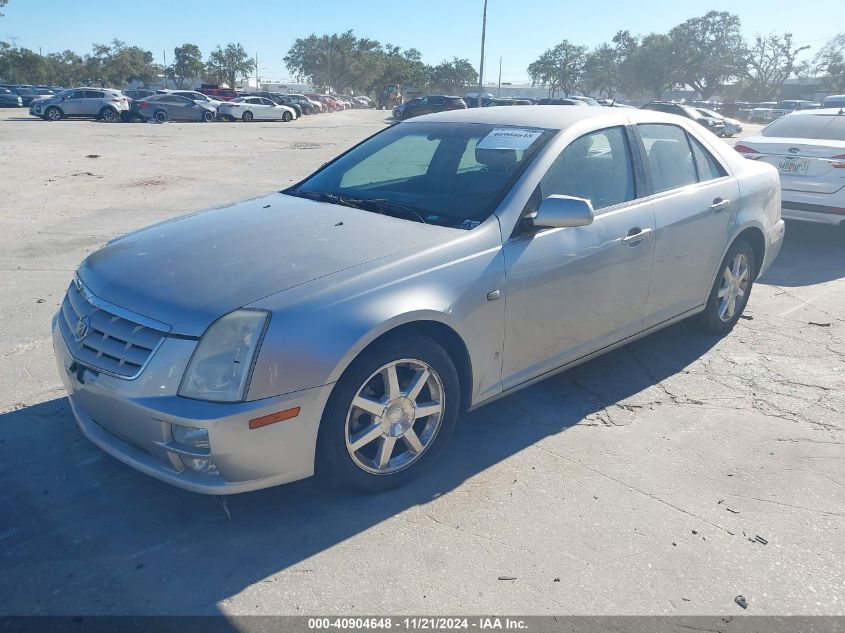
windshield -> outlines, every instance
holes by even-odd
[[[761,131],[762,136],[784,138],[800,138],[845,141],[845,115],[794,114],[785,116],[776,120]]]
[[[537,153],[556,130],[473,123],[411,122],[394,126],[370,138],[285,193],[355,207],[421,222],[470,229],[488,217]]]

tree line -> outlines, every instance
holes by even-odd
[[[742,36],[740,17],[728,12],[710,11],[703,16],[689,19],[666,32],[635,35],[626,30],[619,30],[612,39],[592,49],[565,40],[542,53],[528,68],[532,84],[549,89],[550,95],[581,93],[607,98],[644,96],[658,98],[668,91],[689,86],[705,100],[731,86],[732,97],[753,101],[765,101],[776,97],[787,78],[815,74],[824,77],[827,88],[835,93],[845,91],[845,33],[839,34],[826,43],[810,61],[798,62],[799,55],[810,47],[796,44],[791,33],[759,35],[749,42]]]
[[[157,83],[160,77],[165,76],[181,88],[198,79],[211,83],[225,83],[232,88],[256,71],[255,61],[239,42],[218,46],[204,60],[199,45],[186,43],[174,49],[171,65],[156,64],[152,52],[115,39],[110,44],[94,44],[90,53],[82,56],[70,50],[42,55],[26,48],[13,47],[6,42],[0,42],[0,78],[8,82],[53,85],[94,85],[119,87],[135,81],[147,84]],[[352,30],[342,33],[297,39],[284,58],[287,68],[297,77],[320,89],[331,88],[339,92],[378,93],[384,84],[413,85],[423,90],[437,90],[453,93],[477,82],[477,74],[469,60],[454,58],[433,66],[423,63],[421,53],[415,48],[405,49],[355,35]]]

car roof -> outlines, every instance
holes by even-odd
[[[791,117],[798,116],[817,116],[821,115],[825,116],[838,115],[841,110],[841,107],[832,107],[830,108],[821,108],[801,110],[796,111],[787,115]],[[845,113],[841,116],[845,117]]]
[[[493,108],[478,108],[455,110],[418,117],[413,121],[427,120],[432,121],[480,123],[497,125],[524,126],[553,129],[561,129],[580,121],[592,118],[605,118],[610,121],[609,125],[623,125],[634,119],[637,123],[641,119],[645,121],[676,121],[679,117],[651,111],[627,110],[622,111],[605,108],[563,108],[553,105],[537,105],[529,108],[522,106],[504,106]]]

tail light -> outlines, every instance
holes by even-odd
[[[140,108],[145,108],[150,106],[149,102],[143,101],[138,104],[139,109]]]
[[[734,146],[735,150],[743,155],[747,159],[755,160],[760,159],[762,155],[756,150],[748,146],[740,144]]]
[[[845,169],[845,154],[832,157],[832,161],[839,161],[837,162],[833,162],[832,165],[834,168],[841,169]]]

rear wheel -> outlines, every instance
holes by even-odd
[[[118,122],[120,121],[120,116],[117,111],[110,107],[107,106],[102,108],[99,114],[100,120],[111,123]]]
[[[44,118],[49,121],[60,121],[63,117],[63,112],[59,108],[55,106],[51,106],[45,111]]]
[[[250,111],[245,111],[242,116],[242,120],[246,122],[249,122],[254,120],[254,116],[252,112]]]
[[[701,324],[708,332],[725,333],[732,329],[742,314],[748,302],[753,284],[756,267],[754,252],[750,245],[743,239],[739,239],[730,247],[721,265],[719,274],[712,288],[704,311],[701,315]]]
[[[154,115],[155,120],[160,123],[166,122],[169,118],[167,112],[163,110],[157,110]]]
[[[460,402],[460,386],[456,368],[445,349],[429,337],[410,335],[387,340],[365,351],[350,366],[337,384],[323,414],[317,443],[316,470],[319,478],[367,492],[382,491],[401,485],[416,477],[432,463],[447,442],[455,426]]]

